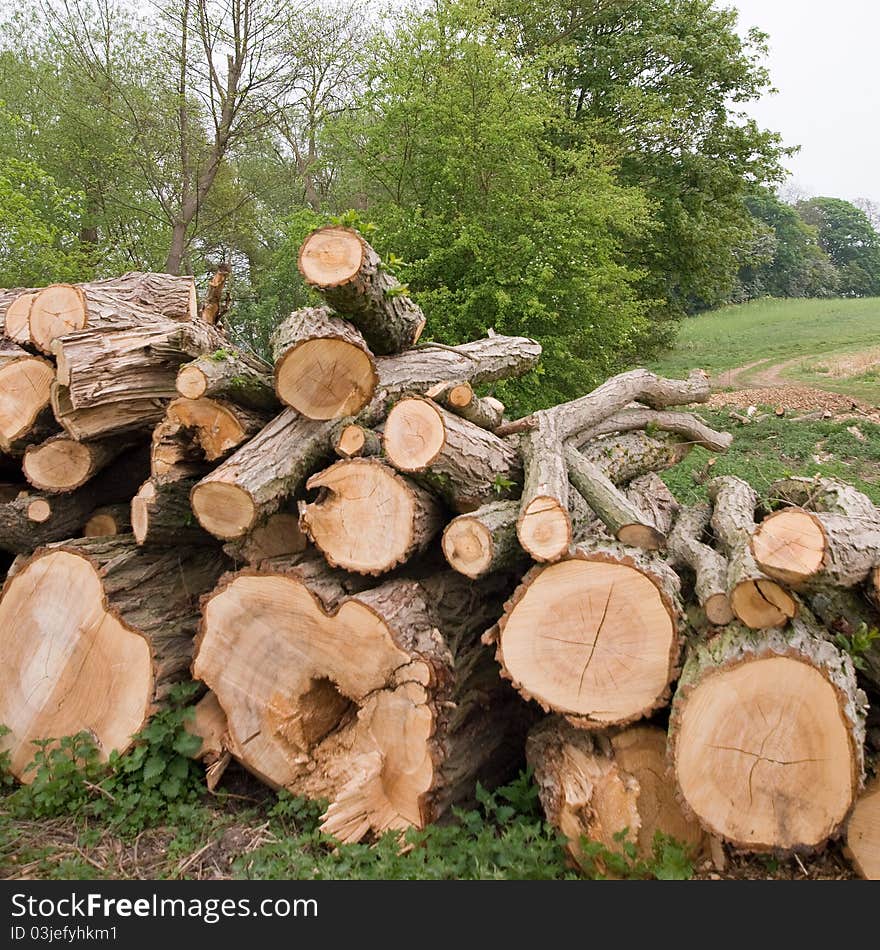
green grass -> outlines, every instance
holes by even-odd
[[[770,360],[775,363],[802,356],[817,358],[789,371],[792,378],[815,383],[821,380],[822,387],[880,402],[880,379],[869,373],[852,380],[830,380],[810,368],[830,355],[862,350],[880,346],[880,298],[862,299],[800,300],[767,299],[743,305],[727,307],[683,321],[674,347],[652,365],[655,370],[669,376],[684,376],[693,367],[702,367],[714,375],[761,360]]]

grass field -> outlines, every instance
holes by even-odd
[[[764,360],[764,368],[792,360],[796,361],[780,370],[783,377],[854,396],[873,403],[880,403],[880,298],[846,300],[764,300],[725,308],[685,320],[681,326],[675,347],[653,363],[653,368],[667,375],[680,376],[696,366],[705,368],[724,386],[724,372]],[[851,375],[835,375],[841,370],[846,371],[850,356],[874,349],[877,367],[858,365],[872,360],[856,361]],[[747,388],[763,367],[758,366],[737,375],[736,388]]]

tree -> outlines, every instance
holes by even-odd
[[[880,234],[875,230],[866,214],[849,202],[842,199],[823,197],[816,197],[798,204],[797,208],[805,221],[817,229],[819,243],[837,269],[840,277],[839,292],[842,296],[880,296]]]

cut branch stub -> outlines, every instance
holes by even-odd
[[[673,705],[669,739],[675,774],[682,798],[708,832],[749,850],[794,850],[818,847],[839,830],[860,787],[863,765],[865,695],[858,689],[851,660],[835,648],[805,611],[784,630],[753,631],[735,624],[705,644],[694,645],[683,671]]]
[[[300,249],[298,263],[299,269],[307,283],[318,291],[332,308],[349,319],[359,328],[373,353],[384,355],[404,350],[416,343],[425,325],[425,317],[421,310],[405,292],[405,288],[386,270],[377,254],[357,231],[349,228],[329,226],[317,230],[307,237]]]
[[[308,479],[306,488],[319,490],[319,499],[310,503],[300,502],[301,524],[304,531],[324,554],[329,564],[359,573],[377,575],[390,570],[426,548],[442,527],[443,515],[441,506],[427,491],[380,461],[369,459],[353,459],[338,462]]]
[[[131,503],[131,521],[134,537],[139,545],[176,547],[182,545],[216,544],[216,539],[195,523],[190,506],[189,495],[195,479],[183,479],[162,484],[148,480],[140,488]]]
[[[331,437],[335,453],[345,459],[351,458],[382,455],[382,441],[379,433],[358,424],[347,422],[338,426]]]
[[[118,504],[103,507],[96,509],[85,524],[83,531],[83,537],[97,537],[114,536],[131,532],[130,504]]]
[[[6,583],[0,602],[0,648],[4,657],[0,695],[0,719],[11,731],[0,740],[0,747],[10,752],[12,774],[24,782],[33,780],[34,772],[25,770],[36,752],[33,740],[54,739],[86,731],[93,737],[103,760],[115,749],[122,753],[162,702],[172,684],[186,675],[192,651],[192,637],[198,622],[198,597],[215,585],[225,562],[211,549],[144,552],[129,535],[120,537],[83,539],[35,552]]]
[[[275,330],[272,341],[275,364],[275,390],[280,401],[311,419],[334,419],[354,415],[371,401],[378,382],[378,374],[373,356],[360,332],[353,326],[336,316],[326,306],[297,310]]]
[[[497,628],[486,635],[497,643],[497,658],[504,673],[524,697],[537,701],[545,710],[563,714],[575,727],[596,728],[634,721],[665,705],[676,673],[680,647],[678,577],[660,558],[610,543],[576,546],[569,558],[552,565],[535,567],[527,574],[507,605]]]
[[[476,579],[494,571],[515,567],[528,557],[519,545],[516,534],[516,527],[520,504],[515,501],[500,501],[485,505],[471,513],[461,515],[449,522],[443,533],[442,547],[445,558],[452,568],[468,577]]]
[[[469,382],[455,384],[442,384],[426,393],[427,396],[457,415],[478,426],[493,431],[499,427],[503,421],[504,405],[498,400],[492,397],[480,397],[476,396]]]
[[[184,365],[179,370],[176,379],[177,393],[186,398],[197,399],[202,397],[228,399],[242,406],[261,411],[272,412],[278,410],[279,406],[275,392],[271,365],[254,355],[221,349]]]
[[[522,484],[522,464],[516,448],[488,431],[451,413],[425,398],[407,398],[397,403],[387,417],[383,435],[383,445],[386,459],[400,471],[418,476],[457,512],[471,511],[490,501],[516,496]]]
[[[517,534],[520,544],[536,561],[554,561],[567,553],[573,541],[573,532],[569,509],[569,483],[562,439],[553,416],[538,414],[533,427],[525,431],[521,437],[521,452],[525,472],[524,485],[520,501],[520,512],[517,524]]]

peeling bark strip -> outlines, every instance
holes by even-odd
[[[230,400],[244,407],[259,411],[275,412],[281,409],[274,390],[273,371],[272,366],[253,354],[239,352],[226,348],[210,353],[182,366],[177,374],[176,385],[178,394],[186,398],[195,399],[204,397]]]
[[[388,415],[383,434],[383,444],[386,458],[397,469],[413,476],[441,496],[454,511],[462,512],[470,511],[494,500],[509,498],[519,494],[522,483],[522,463],[514,444],[500,439],[487,430],[451,413],[425,398],[406,398],[397,403]]]
[[[302,556],[227,577],[207,600],[192,673],[209,684],[226,714],[233,752],[243,765],[270,784],[307,797],[330,800],[322,830],[344,842],[358,841],[369,833],[425,826],[473,791],[477,780],[491,787],[516,770],[530,716],[513,692],[501,682],[488,651],[479,644],[479,630],[496,615],[504,589],[497,580],[478,586],[449,571],[420,583],[394,579],[374,589],[351,593],[345,589],[350,579],[312,558]],[[256,611],[266,622],[251,622]]]
[[[728,580],[729,564],[725,558],[702,540],[709,526],[713,511],[709,504],[701,504],[681,510],[668,537],[667,546],[671,562],[674,566],[690,568],[695,577],[695,593],[709,620],[713,625],[724,626],[733,621],[734,615],[728,594]]]
[[[708,845],[707,837],[696,821],[685,816],[675,796],[674,781],[666,761],[666,733],[655,726],[634,726],[611,734],[591,733],[575,728],[560,717],[547,717],[531,729],[526,746],[527,762],[532,769],[547,820],[567,838],[567,850],[576,863],[583,864],[582,839],[598,842],[611,852],[623,854],[625,845],[633,844],[641,860],[650,860],[653,854],[655,834],[662,833],[683,844],[693,858]]]
[[[857,687],[852,661],[825,638],[824,631],[805,610],[784,630],[753,631],[734,623],[705,644],[694,644],[681,675],[672,710],[668,741],[681,798],[710,833],[752,851],[804,850],[820,846],[841,827],[860,787],[863,771],[865,695]]]
[[[384,355],[399,352],[415,344],[425,326],[425,317],[421,310],[405,292],[401,284],[386,270],[377,254],[356,230],[328,225],[317,230],[307,237],[300,249],[298,263],[299,269],[307,283],[318,291],[332,308],[356,325],[375,354]]]
[[[729,562],[727,588],[731,606],[738,619],[748,627],[760,629],[784,626],[797,612],[797,604],[788,592],[764,573],[756,562],[751,546],[752,535],[755,529],[754,514],[757,503],[757,493],[744,481],[732,476],[722,476],[711,481],[708,486],[709,496],[714,505],[711,526]]]
[[[311,419],[332,419],[356,415],[372,398],[379,380],[375,360],[362,335],[355,327],[333,314],[327,306],[297,310],[274,331],[272,343],[275,366],[275,390],[280,401]]]
[[[287,408],[260,433],[196,486],[192,498],[193,509],[203,528],[228,541],[243,536],[261,519],[278,509],[285,497],[296,493],[315,469],[332,457],[338,422],[308,420]],[[452,379],[470,380],[477,384],[520,375],[534,366],[540,355],[540,345],[529,339],[496,336],[457,347],[436,349],[426,346],[378,360],[380,384],[372,401],[351,421],[368,428],[382,422],[393,404],[404,394],[423,393],[441,381]]]
[[[164,417],[166,401],[154,398],[135,398],[77,410],[71,403],[67,387],[54,382],[51,391],[51,404],[55,419],[72,438],[78,441],[84,441],[115,436],[149,433]]]
[[[559,713],[579,728],[599,728],[630,723],[665,705],[676,672],[680,646],[679,580],[662,559],[612,543],[598,543],[578,545],[567,560],[531,569],[506,605],[503,617],[485,639],[497,644],[496,656],[504,674],[525,698],[537,701],[546,711]]]
[[[54,377],[54,368],[48,360],[32,356],[16,344],[0,338],[0,450],[10,454],[19,454],[41,415],[49,407],[51,388]]]
[[[189,276],[173,276],[169,274],[129,273],[116,278],[75,285],[53,284],[40,291],[31,303],[29,315],[30,339],[43,352],[49,353],[54,339],[84,329],[105,330],[129,327],[153,318],[193,321],[199,318],[194,280]]]
[[[160,707],[171,685],[186,676],[192,652],[192,638],[199,620],[198,596],[214,587],[225,563],[212,549],[147,551],[138,548],[131,536],[83,539],[36,551],[5,584],[0,602],[0,648],[4,657],[0,695],[0,719],[10,730],[0,747],[10,752],[12,773],[23,782],[32,780],[34,773],[25,771],[36,750],[33,741],[90,732],[104,760],[113,749],[123,753],[152,714]]]

